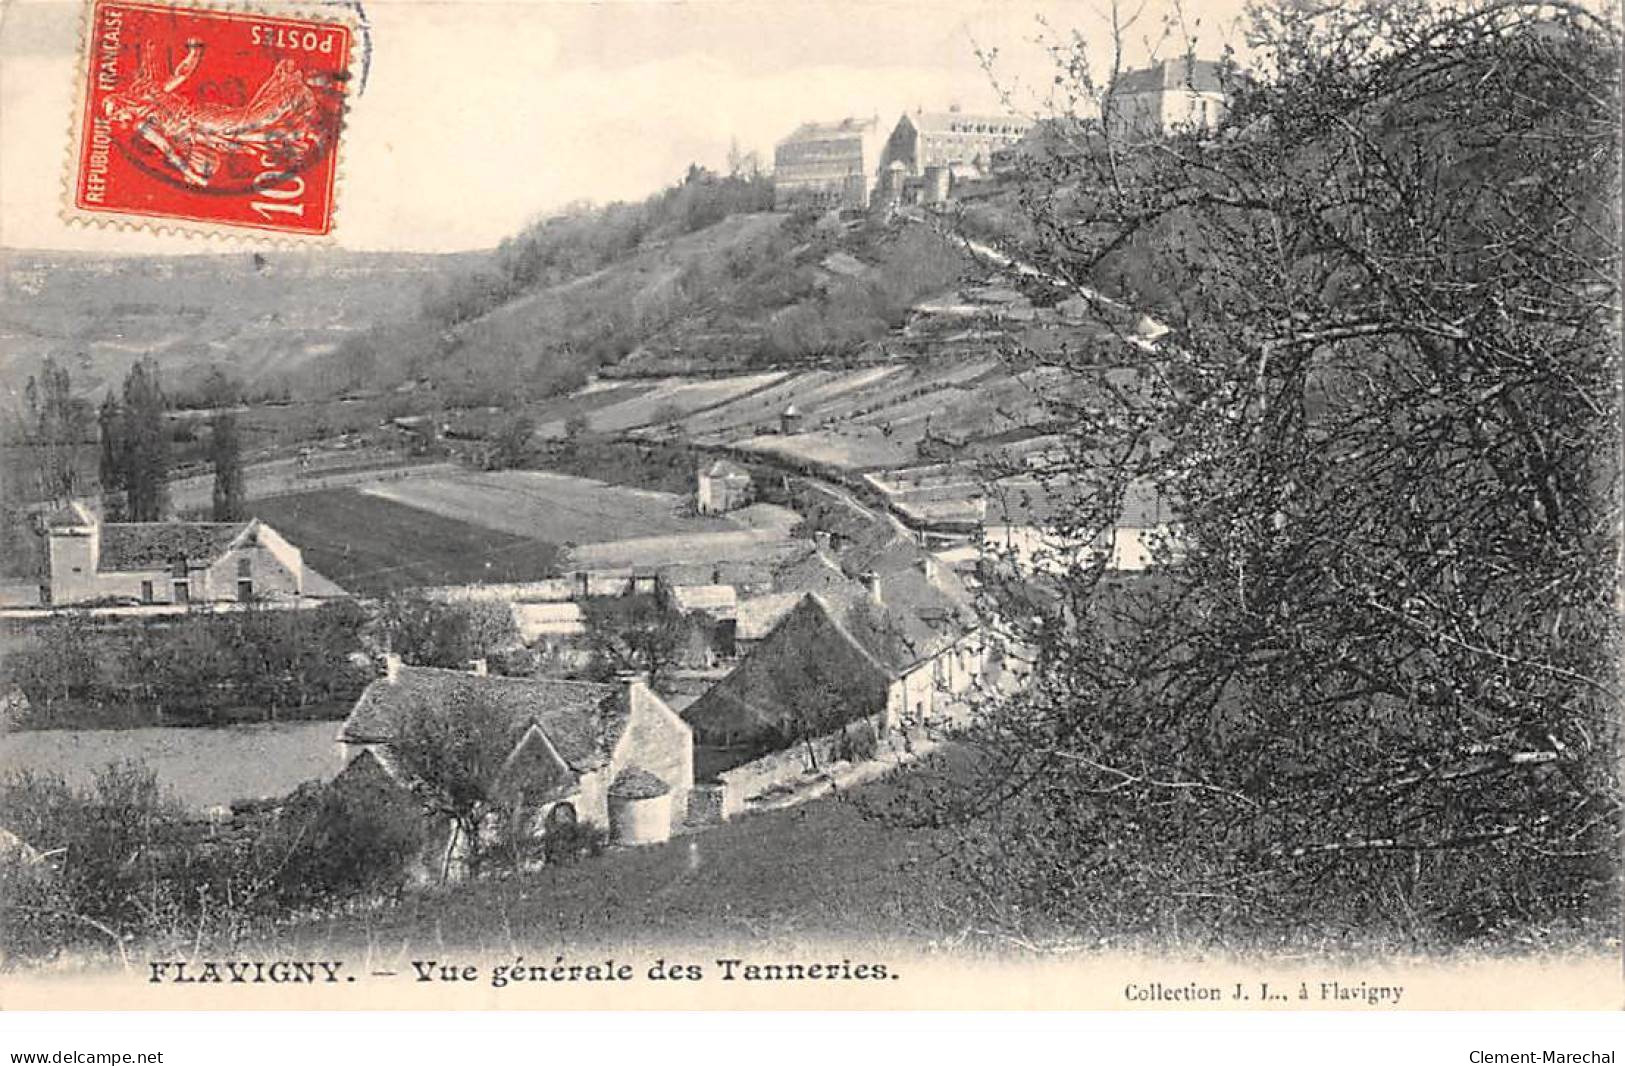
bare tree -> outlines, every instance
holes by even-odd
[[[1104,558],[1035,580],[1005,569],[1001,588],[1023,596],[1001,623],[1035,659],[1030,688],[983,711],[973,786],[944,782],[929,793],[929,816],[962,824],[966,874],[987,907],[1024,926],[1045,915],[1057,931],[1240,936],[1310,928],[1448,940],[1544,927],[1607,935],[1617,922],[1620,830],[1616,592],[1619,575],[1619,27],[1576,6],[1513,1],[1436,7],[1421,3],[1256,4],[1250,16],[1257,71],[1223,70],[1230,110],[1224,126],[1124,144],[1097,120],[1072,122],[1065,144],[1034,163],[1021,202],[1038,240],[1026,251],[1049,278],[1086,298],[1104,328],[1099,344],[1028,356],[1063,371],[1068,386],[1044,397],[1068,432],[1041,474],[1070,504],[1058,527],[1085,542],[1113,526],[1130,483],[1151,483],[1180,521],[1150,575],[1110,575]],[[1158,315],[1174,332],[1151,345],[1128,307]]]

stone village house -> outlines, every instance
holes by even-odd
[[[744,468],[726,459],[717,459],[700,469],[697,475],[695,501],[696,511],[702,515],[720,514],[746,506],[752,499],[752,477]]]
[[[339,731],[338,739],[348,763],[338,780],[353,776],[376,777],[375,763],[403,787],[412,787],[390,750],[398,722],[416,700],[442,707],[464,695],[492,700],[507,718],[511,750],[496,780],[495,790],[505,816],[516,820],[528,835],[541,835],[550,827],[579,821],[608,831],[613,842],[635,844],[663,842],[686,817],[688,796],[693,784],[692,731],[640,677],[610,684],[487,675],[480,664],[471,672],[403,665],[390,655],[384,676],[367,686]],[[441,837],[441,868],[454,863],[461,844],[453,838]]]
[[[29,598],[18,588],[8,585],[5,606],[62,606],[116,602],[181,606],[202,603],[260,602],[273,606],[293,606],[315,592],[324,595],[342,592],[322,578],[310,583],[300,550],[258,519],[232,523],[195,522],[105,523],[83,504],[74,501],[45,517],[46,567]]]
[[[803,594],[733,671],[682,712],[700,744],[752,754],[783,749],[808,736],[829,734],[859,721],[870,721],[878,735],[914,733],[952,721],[969,690],[987,673],[988,656],[970,596],[958,578],[917,547],[892,544],[874,555],[875,567],[857,579]]]

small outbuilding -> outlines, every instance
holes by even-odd
[[[657,776],[639,767],[631,766],[622,771],[611,785],[608,795],[608,808],[611,838],[616,844],[639,845],[662,843],[670,839],[672,824],[672,793],[670,787]]]
[[[749,505],[752,497],[752,476],[742,467],[726,459],[718,459],[699,471],[696,486],[696,511],[701,514],[719,514]]]

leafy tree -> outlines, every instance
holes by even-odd
[[[166,399],[161,387],[157,366],[148,358],[135,364],[124,379],[121,403],[109,395],[102,405],[99,420],[101,436],[101,470],[103,489],[114,494],[113,499],[122,504],[123,517],[135,522],[160,521],[167,502],[167,479],[169,463],[169,441],[165,425]]]
[[[81,490],[75,454],[78,446],[88,433],[89,416],[85,402],[73,396],[70,371],[49,355],[44,360],[39,373],[29,377],[24,392],[27,413],[24,442],[33,460],[33,489],[38,499],[61,501],[77,495]]]
[[[246,490],[236,415],[229,411],[220,411],[210,418],[211,431],[208,449],[213,475],[212,500],[212,516],[215,522],[239,521],[246,517]]]
[[[655,685],[670,669],[679,664],[694,635],[694,627],[690,620],[661,598],[644,594],[591,598],[581,602],[595,674],[605,678],[625,671],[645,674],[650,684]]]
[[[455,848],[461,849],[470,876],[478,876],[485,857],[484,827],[501,803],[497,792],[498,774],[517,741],[509,713],[480,689],[462,687],[442,703],[419,697],[408,702],[397,717],[389,750],[403,777],[429,810],[449,820],[456,830]]]
[[[489,454],[489,465],[495,469],[508,469],[521,466],[529,455],[531,441],[535,431],[535,419],[522,413],[517,413],[505,419],[492,443]]]
[[[1257,4],[1251,13],[1257,77],[1228,76],[1233,102],[1225,130],[1128,145],[1086,123],[1071,150],[1054,154],[1024,193],[1046,271],[1079,289],[1112,331],[1128,325],[1101,289],[1148,308],[1175,329],[1164,343],[1034,356],[1065,373],[1070,434],[1042,473],[1073,490],[1064,525],[1086,541],[1115,523],[1128,483],[1148,479],[1180,518],[1179,545],[1162,544],[1155,573],[1136,579],[1108,576],[1102,563],[1011,585],[1026,597],[1004,624],[1034,660],[1030,687],[981,715],[969,789],[944,780],[927,798],[928,817],[960,819],[970,896],[1010,923],[1070,935],[1390,935],[1437,943],[1563,927],[1596,937],[1617,927],[1621,795],[1618,777],[1618,237],[1619,26],[1577,7],[1497,2],[1435,8],[1421,3]],[[1132,385],[1100,385],[1104,361],[1132,364]]]
[[[379,640],[404,661],[415,665],[462,669],[472,660],[490,657],[492,653],[519,643],[518,633],[506,603],[472,602],[446,603],[411,590],[391,595],[381,604],[376,621]]]

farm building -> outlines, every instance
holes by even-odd
[[[879,120],[877,116],[867,119],[847,118],[834,122],[806,122],[775,146],[775,210],[785,211],[803,207],[823,209],[867,207],[880,144]]]
[[[683,712],[700,744],[755,754],[784,748],[805,737],[826,735],[858,720],[872,720],[880,733],[919,729],[949,720],[955,702],[984,674],[985,656],[969,594],[960,583],[921,551],[910,565],[882,574],[870,573],[833,591],[805,593],[736,668]]]
[[[746,506],[751,502],[752,482],[750,474],[742,466],[725,459],[718,459],[699,471],[696,482],[696,509],[701,515],[720,514]]]
[[[32,605],[55,606],[117,602],[170,605],[253,601],[275,606],[294,606],[317,590],[308,587],[301,552],[259,519],[232,523],[176,522],[104,523],[85,505],[76,501],[44,517],[47,566]],[[322,578],[322,592],[339,592]]]
[[[1161,61],[1147,68],[1122,72],[1111,87],[1107,122],[1114,136],[1130,138],[1155,138],[1183,130],[1210,130],[1216,128],[1224,118],[1227,102],[1218,62],[1185,56]]]
[[[610,789],[620,776],[636,768],[657,779],[670,789],[672,823],[681,822],[693,782],[692,731],[640,677],[613,684],[493,676],[434,668],[403,666],[391,657],[384,676],[367,686],[337,736],[352,761],[367,752],[398,778],[405,775],[390,750],[399,722],[416,707],[444,708],[470,698],[494,702],[506,719],[511,751],[498,776],[497,789],[510,815],[538,834],[549,825],[578,821],[611,828]]]

